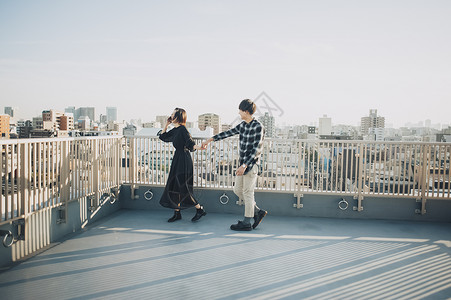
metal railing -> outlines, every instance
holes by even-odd
[[[109,192],[112,187],[118,187],[121,183],[120,162],[122,138],[114,137],[99,138],[50,139],[16,140],[0,141],[1,153],[1,168],[2,187],[0,211],[1,220],[0,224],[6,221],[11,221],[38,210],[54,207],[89,196],[93,199],[92,205],[97,206],[103,193]]]
[[[80,214],[81,222],[88,218],[87,211],[97,209],[102,201],[123,183],[136,185],[165,185],[174,152],[172,145],[150,137],[117,137],[55,139],[0,140],[1,154],[0,170],[2,183],[0,210],[0,225],[18,221],[41,223],[45,230],[40,230],[39,242],[29,241],[28,250],[20,250],[22,256],[48,243],[49,210],[56,207],[65,215],[68,202],[75,201],[86,203]],[[412,198],[422,203],[423,214],[426,201],[431,199],[450,200],[451,188],[450,163],[451,143],[405,143],[389,142],[298,140],[265,139],[261,160],[260,174],[256,190],[285,193],[293,193],[299,197],[305,194],[319,194],[352,196],[357,199],[360,210],[363,197]],[[196,188],[232,190],[234,182],[234,171],[238,165],[238,152],[239,142],[236,137],[209,144],[208,150],[192,152]]]
[[[265,139],[261,162],[260,174],[256,190],[293,193],[320,193],[342,195],[350,195],[358,197],[369,196],[397,197],[423,199],[450,199],[450,163],[451,143],[410,143],[351,141],[293,140]],[[158,138],[142,137],[127,137],[126,166],[124,181],[133,184],[142,184],[165,185],[174,149],[170,144],[161,142]],[[234,177],[233,173],[238,165],[238,152],[239,142],[237,138],[231,138],[211,144],[206,151],[197,151],[193,153],[194,171],[194,182],[196,187],[218,189],[232,189]]]
[[[24,215],[41,209],[54,207],[85,197],[91,197],[93,207],[97,207],[103,194],[123,183],[135,185],[165,185],[174,150],[171,144],[149,137],[93,137],[93,138],[18,140],[0,141],[2,189],[0,211],[0,224],[20,218]],[[354,142],[265,139],[262,153],[260,173],[256,190],[264,191],[307,194],[320,193],[335,195],[349,195],[357,197],[378,196],[423,199],[450,199],[451,191],[450,157],[451,144],[439,143]],[[238,139],[230,138],[210,144],[207,150],[193,152],[194,172],[195,187],[217,189],[233,189],[234,171],[238,164]]]
[[[80,224],[89,219],[88,211],[93,212],[101,205],[107,194],[111,198],[113,190],[117,192],[122,181],[120,172],[121,152],[123,141],[123,137],[104,137],[97,138],[3,140],[0,143],[1,154],[0,169],[2,187],[0,209],[0,225],[11,223],[17,226],[17,234],[12,238],[9,233],[4,236],[4,240],[8,240],[8,246],[12,245],[13,260],[19,259],[49,244],[52,221],[51,209],[57,208],[59,212],[57,223],[65,223],[69,201],[80,201]]]

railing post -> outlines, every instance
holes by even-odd
[[[61,167],[62,169],[60,173],[61,178],[61,182],[60,199],[61,205],[59,209],[59,219],[56,221],[59,223],[66,223],[67,218],[68,214],[68,203],[70,196],[70,184],[69,177],[70,179],[69,171],[70,173],[69,163],[70,165],[69,149],[68,145],[69,141],[63,141],[61,151],[62,166]]]
[[[18,164],[19,170],[19,178],[18,182],[19,184],[18,188],[18,192],[20,192],[20,200],[21,204],[20,207],[20,211],[18,212],[18,216],[23,215],[27,215],[29,211],[28,207],[29,189],[30,188],[29,179],[30,174],[29,169],[28,162],[29,164],[28,155],[28,144],[23,143],[19,144],[20,150],[20,160]]]
[[[94,175],[93,180],[93,185],[94,197],[95,205],[96,209],[99,206],[100,200],[99,182],[101,181],[99,180],[100,174],[99,175],[100,168],[100,158],[99,160],[100,155],[99,151],[100,151],[99,143],[99,139],[95,139],[94,141],[94,145],[93,172]]]
[[[420,182],[421,197],[417,199],[417,202],[421,202],[421,207],[420,211],[416,210],[416,213],[418,213],[422,215],[426,214],[426,207],[428,188],[429,188],[428,181],[428,174],[427,174],[429,162],[427,152],[427,146],[426,144],[421,146],[423,152],[421,164],[420,163],[421,169],[421,173],[419,177]]]
[[[303,208],[303,204],[301,203],[301,199],[303,196],[301,189],[301,184],[303,184],[303,180],[301,180],[301,173],[302,169],[301,165],[302,157],[302,143],[298,141],[298,161],[296,165],[297,165],[298,169],[298,177],[295,181],[297,186],[296,188],[298,192],[293,195],[297,198],[295,204],[292,206],[298,209],[299,209]]]
[[[131,187],[131,199],[135,199],[135,186],[136,182],[135,169],[135,141],[133,138],[129,137],[129,154],[128,152],[129,160],[129,176]],[[127,161],[126,159],[126,163],[127,165]]]
[[[363,207],[362,202],[364,197],[363,192],[364,194],[363,185],[363,180],[364,182],[363,173],[363,143],[360,143],[359,151],[360,152],[355,154],[356,158],[358,161],[356,164],[358,165],[357,184],[357,209],[356,209],[358,212],[363,211]]]

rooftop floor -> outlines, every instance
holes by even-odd
[[[85,230],[0,274],[0,298],[6,299],[260,299],[451,299],[451,223],[434,223],[370,220],[282,217],[271,216],[270,212],[257,229],[251,232],[233,232],[228,227],[241,216],[230,214],[209,214],[196,223],[190,221],[195,210],[183,211],[183,220],[173,223],[166,222],[172,211],[121,210],[111,216],[91,225]]]

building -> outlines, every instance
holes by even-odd
[[[33,117],[32,120],[32,127],[35,129],[43,129],[43,120],[42,116],[37,116],[39,117]]]
[[[4,112],[7,116],[8,115],[12,118],[16,117],[15,116],[15,113],[16,109],[12,107],[6,107],[4,108]]]
[[[205,114],[199,115],[198,120],[198,126],[200,130],[206,130],[207,127],[212,127],[215,135],[219,133],[221,128],[221,124],[219,115],[211,113],[207,113]]]
[[[137,128],[136,126],[132,124],[129,124],[123,128],[123,135],[126,136],[132,136],[136,134],[137,132]],[[159,128],[158,132],[160,130]]]
[[[323,117],[319,119],[318,135],[323,136],[328,136],[332,134],[332,125],[331,118],[326,115],[323,115]]]
[[[9,139],[10,135],[10,115],[0,115],[0,138],[3,139]]]
[[[436,134],[436,142],[451,142],[451,127],[447,127],[449,128],[444,128],[440,131],[442,132]]]
[[[229,124],[222,124],[221,129],[222,132],[226,131],[231,129],[233,127]]]
[[[166,125],[167,121],[167,120],[169,117],[169,115],[162,115],[160,116],[156,116],[156,123],[160,123],[162,128],[163,127]]]
[[[264,128],[265,133],[265,137],[269,137],[270,138],[275,137],[276,128],[275,125],[275,118],[267,112],[266,111],[264,115],[259,117],[259,120],[262,124]]]
[[[91,119],[87,116],[83,117],[79,117],[81,118],[77,119],[77,128],[83,131],[87,131],[91,129],[91,123],[92,123]]]
[[[45,129],[52,130],[57,131],[55,130],[60,130],[61,117],[64,116],[64,113],[59,111],[51,110],[47,110],[42,112],[43,128]]]
[[[145,128],[160,128],[166,124],[161,125],[163,124],[160,123],[155,121],[151,122],[147,122],[142,124],[142,127]]]
[[[95,108],[93,107],[81,107],[77,109],[74,115],[74,119],[76,120],[81,119],[85,119],[85,117],[88,117],[91,121],[95,121]]]
[[[60,117],[59,131],[60,130],[67,131],[74,130],[74,119],[72,115],[70,114],[64,114],[64,115]]]
[[[116,122],[117,120],[117,108],[115,107],[106,107],[106,110],[107,122]]]
[[[76,111],[75,106],[71,106],[66,108],[65,109],[65,114],[68,113],[72,114],[75,118]]]
[[[383,141],[384,139],[384,130],[379,130],[381,129],[385,129],[385,117],[378,116],[377,114],[377,110],[375,109],[370,109],[369,116],[361,118],[361,132],[363,136],[371,136],[364,139],[366,140],[370,139],[378,141]]]
[[[31,130],[33,130],[32,121],[30,120],[19,120],[17,123],[17,133],[19,138],[30,138],[31,134]]]

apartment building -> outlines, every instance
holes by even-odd
[[[10,115],[0,115],[0,138],[3,139],[9,139],[10,135]]]
[[[219,133],[221,128],[221,124],[219,115],[211,113],[207,113],[198,116],[198,126],[200,130],[204,130],[208,127],[214,128],[213,129],[215,135]]]

